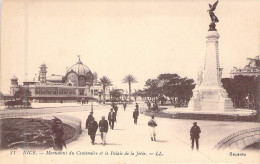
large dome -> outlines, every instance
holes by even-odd
[[[89,73],[91,73],[90,69],[80,61],[80,58],[79,61],[75,64],[70,67],[67,72],[67,73],[71,71],[72,71],[76,72],[78,76],[82,75],[85,76]]]
[[[92,86],[93,84],[93,75],[88,67],[82,63],[79,56],[79,61],[68,69],[65,78],[65,83],[66,81],[67,85],[80,86],[84,86],[88,85]]]

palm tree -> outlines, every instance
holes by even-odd
[[[132,83],[136,83],[137,81],[135,77],[133,75],[129,74],[125,76],[123,80],[123,83],[128,83],[129,87],[129,102],[131,102],[131,85]]]
[[[111,86],[112,84],[112,82],[105,76],[104,76],[100,78],[99,84],[102,85],[103,89],[103,104],[105,104],[105,91],[107,86]]]

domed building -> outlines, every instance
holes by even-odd
[[[39,100],[41,102],[53,102],[67,100],[65,101],[82,100],[86,100],[94,97],[93,96],[90,91],[90,89],[93,85],[94,77],[90,69],[80,60],[80,55],[77,63],[73,65],[67,70],[65,75],[58,75],[52,74],[49,76],[47,76],[47,68],[46,64],[42,64],[39,68],[40,68],[38,77],[31,81],[27,81],[23,82],[23,85],[18,85],[18,78],[16,77],[11,78],[10,94],[13,95],[15,91],[21,87],[31,91],[31,99]]]
[[[79,57],[79,61],[75,64],[70,67],[67,72],[65,76],[65,82],[70,86],[78,86],[82,87],[88,85],[88,86],[92,86],[93,84],[93,75],[88,67],[81,62],[80,58]]]

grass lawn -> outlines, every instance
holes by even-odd
[[[19,148],[48,148],[53,146],[52,131],[51,129],[52,125],[52,121],[50,120],[46,120],[38,118],[6,118],[8,119],[4,119],[0,120],[0,126],[1,138],[0,149]],[[76,134],[76,130],[71,126],[67,124],[62,124],[64,129],[64,137],[63,137],[65,141],[71,138]]]

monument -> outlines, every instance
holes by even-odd
[[[193,111],[217,111],[221,112],[226,111],[234,111],[233,104],[226,91],[221,84],[221,74],[222,70],[219,64],[219,58],[218,43],[219,33],[217,32],[215,23],[219,21],[213,11],[215,10],[218,3],[217,0],[213,5],[209,4],[210,9],[208,10],[211,20],[206,38],[206,52],[203,71],[199,74],[198,81],[194,90],[193,91],[193,96],[189,103],[189,108],[193,109]]]

